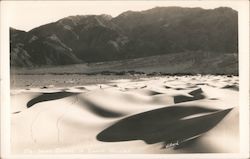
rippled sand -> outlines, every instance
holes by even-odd
[[[59,85],[54,84],[50,85],[43,85],[44,83],[27,88],[12,88],[11,93],[11,149],[13,153],[21,154],[32,153],[46,154],[57,153],[75,153],[79,154],[96,153],[124,153],[128,154],[143,153],[196,153],[200,152],[209,153],[239,152],[239,122],[238,97],[239,93],[238,88],[238,77],[234,76],[230,77],[224,76],[198,76],[168,76],[134,79],[120,79],[112,80],[104,83],[85,85],[81,83],[70,85],[66,83]]]

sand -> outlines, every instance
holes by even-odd
[[[120,79],[110,79],[102,83],[74,83],[57,85],[52,82],[48,85],[48,81],[33,85],[29,83],[28,89],[23,87],[12,87],[11,94],[11,151],[15,154],[104,154],[147,154],[151,153],[155,154],[180,153],[218,153],[239,152],[239,115],[238,104],[239,100],[238,81],[238,76],[218,76],[208,75],[204,76],[199,75],[195,76],[173,76],[147,77]],[[53,81],[53,77],[49,78]],[[69,76],[65,79],[69,80]],[[18,86],[22,85],[17,83]]]

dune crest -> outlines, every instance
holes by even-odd
[[[238,152],[239,148],[239,121],[238,98],[238,82],[236,77],[218,76],[181,76],[177,77],[173,76],[147,78],[134,80],[118,80],[105,84],[82,85],[66,87],[41,88],[19,89],[12,90],[11,99],[12,109],[11,120],[11,149],[14,154],[27,154],[27,149],[36,154],[61,153],[81,153],[85,154],[98,153],[127,153],[131,154],[146,153],[203,153],[218,152],[222,153],[233,152]],[[227,144],[226,140],[230,140],[231,145]]]

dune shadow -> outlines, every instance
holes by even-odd
[[[149,96],[153,96],[163,94],[163,93],[151,90],[149,90],[148,93]]]
[[[172,87],[165,85],[164,84],[164,88],[169,89],[173,88]]]
[[[239,87],[235,85],[227,85],[221,88],[224,89],[230,89],[235,91],[239,91]]]
[[[193,96],[192,97],[181,95],[174,96],[174,103],[178,103],[191,101],[195,100],[204,99],[205,97],[203,94],[203,92],[201,88],[195,90],[190,92],[189,94]]]
[[[80,97],[82,98],[78,97],[78,101],[79,99],[80,101],[83,105],[87,107],[87,109],[94,113],[95,114],[102,117],[111,118],[119,117],[124,116],[124,114],[119,112],[117,112],[103,108],[100,106],[96,104],[90,100],[87,99],[82,97]]]
[[[208,83],[196,83],[196,85],[208,85]]]
[[[166,144],[178,142],[180,143],[185,140],[201,134],[206,132],[211,129],[219,123],[232,109],[221,110],[204,108],[200,107],[192,106],[189,107],[185,106],[170,106],[172,107],[167,107],[134,115],[121,120],[109,127],[104,130],[97,135],[97,140],[105,142],[115,142],[137,140],[142,140],[149,144],[161,142],[165,142]],[[196,114],[200,114],[202,113],[208,113],[208,114],[196,117],[188,118],[184,118]]]
[[[83,90],[89,90],[87,89],[86,88],[82,86],[77,86],[79,87],[75,87],[76,89]]]
[[[20,111],[15,111],[17,112],[12,112],[12,114],[17,114],[22,112]]]
[[[74,95],[78,94],[79,93],[65,92],[56,92],[54,93],[44,93],[41,95],[32,99],[28,102],[26,106],[29,108],[34,105],[38,103],[48,101],[60,99]]]

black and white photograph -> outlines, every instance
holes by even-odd
[[[117,158],[129,155],[138,155],[147,158],[153,157],[166,158],[170,155],[174,157],[200,157],[204,155],[217,158],[221,156],[225,158],[249,158],[249,21],[249,1],[181,1],[164,1],[1,1],[1,8],[1,157],[32,157],[56,155],[78,155],[82,158],[101,157],[115,154]]]

